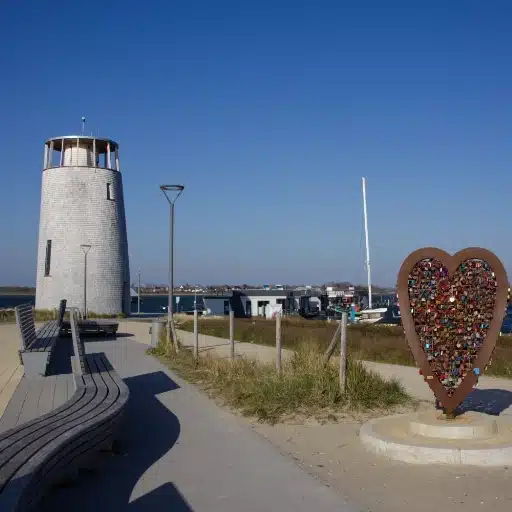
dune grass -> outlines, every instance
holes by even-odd
[[[293,358],[283,363],[281,375],[276,372],[275,365],[262,363],[252,359],[238,358],[234,361],[212,355],[204,355],[196,362],[191,352],[183,347],[178,354],[165,350],[166,346],[163,340],[157,349],[148,350],[185,379],[198,385],[212,396],[219,398],[227,405],[235,409],[245,416],[254,417],[261,421],[273,424],[288,416],[320,417],[335,420],[338,414],[355,413],[374,411],[381,413],[402,406],[412,406],[414,402],[397,380],[387,381],[375,373],[366,369],[359,361],[350,359],[347,363],[347,377],[345,393],[340,391],[338,369],[335,363],[323,366],[322,355],[315,346],[308,344],[297,345]]]
[[[348,352],[358,359],[409,366],[416,366],[401,327],[397,326],[373,325],[349,325],[348,332]],[[281,339],[283,347],[293,349],[304,342],[315,345],[321,350],[325,350],[329,343],[337,327],[337,322],[328,323],[324,321],[306,320],[296,316],[282,319],[282,330]],[[239,341],[274,346],[275,342],[275,321],[259,318],[252,319],[235,319],[235,339]],[[512,378],[512,336],[504,335],[498,337],[492,361],[485,374],[499,377]],[[201,318],[199,322],[199,333],[225,338],[229,338],[229,321],[224,318]],[[179,328],[188,331],[193,331],[193,321],[189,318],[180,319]]]
[[[34,310],[34,320],[37,322],[44,322],[57,319],[59,314],[58,308],[53,310]],[[0,310],[0,323],[14,323],[16,320],[14,309],[10,310]],[[92,312],[88,312],[88,319],[103,318],[123,318],[127,315],[117,315],[99,314]],[[65,319],[69,319],[69,311],[65,315]]]

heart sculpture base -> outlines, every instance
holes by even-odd
[[[442,439],[476,440],[492,438],[498,434],[498,424],[495,417],[489,415],[472,412],[468,412],[458,416],[454,419],[448,418],[442,413],[437,411],[420,414],[409,422],[409,431],[413,435],[431,438]]]
[[[359,435],[364,447],[369,451],[388,458],[414,464],[441,464],[483,466],[507,466],[512,464],[512,421],[502,417],[473,412],[466,412],[453,419],[448,419],[438,411],[403,414],[374,419],[366,423],[361,427]]]

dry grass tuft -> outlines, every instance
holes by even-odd
[[[370,325],[349,325],[348,332],[348,352],[358,359],[410,366],[416,365],[405,338],[402,328],[398,326]],[[283,319],[282,326],[282,347],[293,349],[305,342],[318,346],[320,351],[326,349],[337,327],[335,322],[328,323],[324,321],[305,320],[301,318],[292,317]],[[275,346],[275,321],[258,318],[252,319],[235,319],[235,340],[243,342],[249,342],[266,345]],[[512,378],[512,336],[508,335],[498,337],[492,363],[486,371],[486,375]],[[199,326],[199,333],[225,338],[229,338],[229,324],[226,318],[218,319],[200,319]],[[180,323],[179,328],[189,331],[193,331],[193,323],[190,318],[185,318]]]
[[[313,346],[305,344],[298,347],[293,357],[283,364],[282,373],[278,375],[273,364],[265,364],[251,359],[239,358],[234,361],[206,354],[197,363],[189,350],[183,349],[177,354],[171,351],[165,354],[165,344],[163,340],[158,349],[150,351],[159,357],[171,368],[188,380],[197,384],[213,396],[221,399],[227,404],[246,416],[255,417],[261,421],[272,423],[293,415],[336,418],[336,414],[349,412],[356,413],[372,410],[381,412],[401,406],[409,406],[414,403],[398,381],[386,381],[377,374],[366,369],[359,361],[349,360],[347,364],[347,383],[345,392],[341,393],[339,385],[338,369],[335,364],[323,365],[321,353]]]

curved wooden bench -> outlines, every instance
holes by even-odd
[[[0,510],[4,512],[28,510],[35,506],[48,488],[86,465],[91,456],[99,451],[110,448],[113,442],[129,397],[129,389],[111,366],[104,354],[86,354],[77,329],[76,312],[74,308],[70,313],[74,347],[73,370],[76,391],[69,401],[52,412],[3,433],[0,437]]]
[[[29,378],[36,376],[45,376],[47,371],[56,342],[59,336],[64,317],[66,306],[66,301],[61,299],[59,307],[59,319],[46,322],[37,332],[35,328],[34,315],[33,309],[31,304],[23,304],[15,308],[16,319],[20,335],[20,361],[24,366],[25,375]]]

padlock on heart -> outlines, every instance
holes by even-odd
[[[453,416],[456,409],[471,392],[490,360],[496,344],[507,307],[509,283],[504,266],[492,252],[481,248],[466,248],[452,255],[438,248],[423,248],[413,252],[403,262],[398,275],[398,297],[404,331],[410,348],[424,378],[447,415]]]

